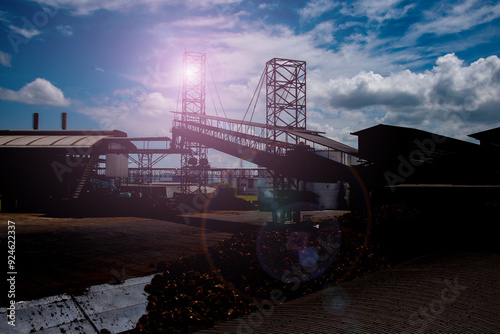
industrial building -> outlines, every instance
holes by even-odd
[[[68,207],[85,199],[87,207],[102,203],[103,198],[122,198],[113,202],[113,214],[120,214],[121,207],[130,208],[132,199],[148,200],[160,213],[173,197],[186,201],[197,193],[209,193],[214,191],[211,185],[225,183],[236,188],[238,195],[258,195],[260,208],[275,211],[287,207],[283,220],[300,217],[300,211],[312,208],[343,209],[369,206],[370,202],[408,198],[415,201],[414,194],[422,195],[424,191],[454,188],[450,195],[459,193],[464,197],[470,197],[471,187],[475,187],[473,196],[477,198],[495,197],[500,181],[499,128],[469,135],[480,141],[480,145],[415,129],[382,124],[352,133],[358,137],[358,149],[325,137],[321,132],[307,129],[306,96],[306,62],[275,57],[267,62],[258,90],[266,83],[266,123],[241,120],[205,114],[205,53],[184,52],[184,67],[198,70],[182,80],[182,111],[176,112],[172,127],[172,137],[130,137],[120,130],[67,130],[67,115],[62,114],[62,130],[38,130],[38,114],[34,115],[33,130],[0,130],[0,155],[2,159],[0,189],[2,210],[43,210],[45,203],[63,199]],[[208,147],[255,164],[258,168],[216,168],[209,164]],[[180,154],[180,168],[156,167],[157,163],[170,154]]]
[[[170,138],[127,137],[126,133],[116,130],[1,130],[0,135],[0,154],[2,158],[0,188],[2,211],[17,210],[42,210],[50,199],[71,199],[75,201],[90,196],[104,196],[114,192],[114,196],[145,198],[149,196],[170,199],[181,190],[179,168],[157,168],[147,164],[129,169],[129,159],[134,153],[163,155],[180,152],[169,147]],[[497,192],[500,181],[499,128],[469,135],[481,141],[480,145],[434,134],[422,130],[386,125],[379,125],[352,133],[358,137],[359,147],[356,153],[357,159],[364,162],[353,166],[371,197],[380,195],[384,198],[419,192],[416,188],[462,186],[475,186],[475,192],[480,185],[483,192]],[[265,196],[270,197],[273,189],[272,177],[266,168],[209,168],[210,180],[228,184],[237,188],[239,194]],[[316,208],[335,209],[348,208],[351,200],[350,183],[353,179],[348,178],[334,182],[303,182],[302,190],[315,194],[314,203]],[[140,149],[134,142],[154,141],[165,142],[165,149]],[[318,152],[322,156],[332,155],[331,159],[339,161],[339,155],[327,150]],[[191,191],[196,191],[197,185],[191,185]]]

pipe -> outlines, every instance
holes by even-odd
[[[67,130],[67,114],[65,111],[63,114],[62,112],[61,119],[61,126],[62,130]]]
[[[39,115],[38,113],[34,113],[33,116],[33,130],[38,130],[39,128]]]

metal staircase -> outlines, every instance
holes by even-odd
[[[95,155],[91,155],[86,165],[82,175],[74,192],[72,196],[73,199],[78,199],[81,193],[91,174],[94,167],[97,162],[99,156],[94,154]]]

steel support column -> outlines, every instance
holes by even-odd
[[[266,111],[267,139],[274,141],[279,141],[288,142],[297,145],[299,144],[299,137],[287,138],[292,135],[282,130],[287,128],[306,130],[306,62],[279,58],[274,58],[266,63]],[[299,184],[300,180],[290,178],[277,170],[272,171],[273,179],[273,193],[275,205],[277,207],[281,206],[282,216],[278,217],[277,208],[273,210],[273,223],[282,222],[290,219],[295,221],[300,220],[300,210],[297,215],[296,209],[293,209],[293,203],[288,203],[288,199],[292,198],[292,192],[300,191]],[[283,154],[283,148],[275,146],[267,146],[267,151],[276,155]]]
[[[205,120],[197,116],[205,115],[205,98],[206,68],[206,54],[197,52],[188,52],[186,51],[183,56],[182,98],[182,107],[181,120],[184,122],[194,122],[204,124]],[[191,150],[191,153],[186,153],[181,155],[181,194],[190,194],[190,185],[194,184],[198,185],[198,191],[205,193],[208,180],[207,170],[209,167],[207,153],[207,149],[202,143],[188,141],[180,138],[181,142],[179,144],[180,148]]]

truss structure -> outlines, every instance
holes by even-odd
[[[181,120],[184,122],[193,122],[202,124],[205,120],[198,116],[205,115],[205,103],[206,63],[206,53],[190,52],[186,51],[183,56],[182,100],[182,107]],[[189,150],[191,153],[185,153],[181,155],[181,194],[187,194],[192,193],[190,185],[197,185],[200,192],[205,193],[208,180],[207,175],[207,170],[209,166],[207,155],[207,148],[199,142],[193,141],[188,141],[180,137],[181,142],[179,144],[181,148]]]
[[[266,63],[266,123],[268,127],[267,138],[275,141],[279,140],[289,142],[288,138],[282,138],[289,135],[278,127],[306,130],[306,62],[279,58],[274,58]],[[298,139],[294,137],[296,145],[298,143]],[[275,148],[270,148],[271,151]]]
[[[294,60],[277,58],[274,58],[266,63],[266,114],[267,136],[267,140],[290,142],[296,145],[299,145],[299,137],[293,136],[289,139],[290,133],[284,129],[306,130],[306,62]],[[277,170],[269,170],[273,177],[273,185],[274,201],[279,205],[287,206],[288,199],[294,191],[299,191],[300,184],[300,180],[296,179],[284,174]],[[278,217],[276,209],[273,212],[273,222],[296,219],[293,208],[289,208],[288,210],[284,210],[282,217]],[[268,153],[279,154],[280,147],[271,146],[267,148]]]

